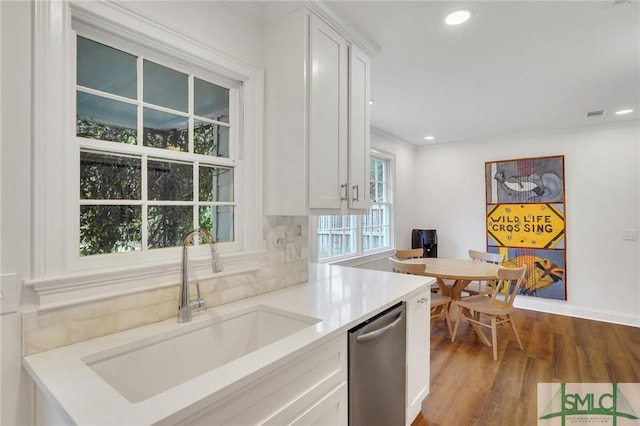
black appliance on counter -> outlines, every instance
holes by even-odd
[[[434,229],[412,229],[412,248],[423,248],[423,257],[437,257],[437,231]]]

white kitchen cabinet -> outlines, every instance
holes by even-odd
[[[196,426],[225,425],[308,425],[313,424],[339,426],[347,426],[348,420],[347,369],[347,337],[345,332],[326,342],[308,349],[299,355],[292,358],[270,372],[237,388],[229,395],[209,404],[206,400],[196,401],[184,410],[158,422],[165,425],[175,424]],[[36,414],[35,425],[77,425],[75,420],[69,417],[57,401],[38,387],[36,398]],[[117,424],[116,421],[102,418],[98,424]],[[146,424],[135,420],[134,416],[122,424]]]
[[[340,209],[343,199],[348,198],[347,166],[348,108],[348,44],[342,36],[318,18],[310,16],[310,65],[309,90],[309,209]]]
[[[421,404],[429,393],[430,361],[430,354],[429,311],[429,293],[425,289],[425,292],[407,300],[407,368],[406,372],[407,394],[406,424],[410,425],[421,410]]]
[[[348,208],[353,209],[368,209],[370,200],[370,167],[369,163],[370,135],[370,57],[361,50],[355,46],[351,46],[349,53],[349,109],[348,178],[349,186]]]
[[[295,358],[266,376],[249,384],[236,392],[234,396],[221,401],[178,421],[177,424],[190,425],[283,425],[328,424],[339,426],[346,426],[348,421],[347,374],[347,336],[343,334],[323,344],[318,346]],[[321,419],[330,420],[332,423],[316,423]]]
[[[364,213],[369,206],[369,110],[370,60],[367,54],[333,27],[304,7],[270,23],[265,30],[265,76],[264,193],[265,215],[301,215],[331,213]]]

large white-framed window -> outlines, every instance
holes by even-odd
[[[370,207],[365,215],[324,215],[316,217],[316,239],[317,261],[322,262],[331,262],[391,249],[393,232],[392,225],[392,177],[393,157],[373,150],[370,157]]]
[[[262,153],[263,71],[227,55],[177,29],[147,16],[131,3],[34,0],[33,150],[32,273],[25,283],[34,289],[41,307],[51,307],[178,283],[182,248],[174,246],[184,228],[217,225],[216,233],[224,266],[222,275],[259,269],[265,259],[262,238]],[[113,85],[104,84],[104,70],[94,70],[94,81],[84,79],[77,67],[78,43],[78,34],[89,43],[88,55],[95,54],[95,42],[110,49],[111,54],[130,58],[127,77],[119,58]],[[190,276],[194,279],[212,276],[206,245],[190,249]],[[96,244],[82,228],[90,225],[89,215],[103,214],[102,226],[110,226],[118,238],[99,237]],[[204,99],[227,98],[228,107],[209,106]],[[162,74],[160,90],[144,93],[157,76]],[[111,180],[111,191],[95,183]],[[178,228],[174,234],[156,231],[163,228]],[[176,121],[168,131],[160,124]],[[160,182],[170,182],[170,191]],[[121,210],[113,215],[108,209]]]
[[[178,69],[158,62],[135,52],[127,52],[98,41],[93,37],[76,34],[76,140],[80,150],[79,167],[79,256],[90,256],[151,250],[180,246],[185,235],[195,228],[208,230],[218,243],[235,243],[236,202],[234,195],[238,139],[239,82],[217,84],[186,68]]]

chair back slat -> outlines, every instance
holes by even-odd
[[[474,250],[468,250],[468,254],[471,260],[501,265],[500,264],[504,261],[505,255],[498,253],[492,253]],[[492,290],[495,286],[496,280],[479,280],[476,285],[470,285],[468,289],[465,289],[466,292],[472,294],[491,294]],[[473,288],[477,286],[477,289]]]
[[[397,249],[395,252],[395,257],[400,260],[408,259],[413,258],[419,258],[423,256],[424,252],[425,251],[421,248],[418,248],[414,249]]]
[[[389,261],[394,272],[402,273],[406,274],[423,275],[427,267],[423,264],[414,264],[401,262],[400,260],[390,256]]]
[[[492,303],[500,293],[503,297],[499,300],[502,300],[510,306],[513,306],[514,301],[524,280],[524,277],[526,273],[526,267],[524,265],[518,268],[506,268],[500,267],[497,273],[498,281],[491,296]]]
[[[505,255],[498,253],[492,253],[473,250],[468,250],[469,257],[473,260],[477,260],[496,264],[500,264],[504,261]]]

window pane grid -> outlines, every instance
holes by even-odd
[[[364,217],[363,236],[363,251],[379,249],[383,247],[387,247],[390,243],[390,227],[389,206],[384,204],[373,204],[370,209],[368,214]]]
[[[319,258],[329,258],[357,252],[358,219],[357,216],[351,215],[340,216],[339,214],[334,216],[320,216],[318,227],[318,248]]]
[[[126,105],[137,106],[137,118],[132,119],[137,122],[137,145],[142,145],[144,130],[144,108],[149,115],[162,113],[185,118],[184,124],[194,119],[205,124],[215,126],[228,132],[232,125],[229,114],[231,105],[230,90],[197,78],[192,74],[186,74],[169,68],[148,60],[141,56],[137,56],[137,85],[133,84],[137,94],[136,98],[120,94],[118,90],[110,92],[108,81],[99,80],[93,87],[82,85],[78,80],[77,92]],[[132,55],[109,47],[78,36],[78,46],[85,44],[101,51],[105,49],[115,52],[117,57],[135,57]],[[82,49],[78,48],[78,69],[86,69],[90,60],[95,60],[95,55],[90,55],[92,49],[86,47]],[[177,102],[172,101],[165,92],[175,91],[175,87],[181,88],[186,87],[185,99]],[[156,77],[149,77],[154,72],[145,72],[146,68],[151,67],[156,73],[169,79],[169,84],[160,80]],[[198,84],[199,90],[206,94],[199,96],[197,110],[193,110],[196,102],[194,79]],[[151,78],[156,87],[152,89],[145,89],[145,74],[147,79]],[[177,130],[183,130],[191,136],[194,129],[185,124]],[[87,116],[92,117],[95,108],[91,105],[85,112]],[[113,80],[118,80],[120,68],[116,67],[113,72]],[[103,125],[117,126],[117,122],[107,122]],[[83,51],[89,58],[83,61],[81,57]],[[108,114],[113,116],[113,106]],[[207,95],[215,98],[208,101]],[[83,76],[91,73],[85,70]],[[82,117],[80,109],[77,114]],[[89,135],[88,140],[95,139]],[[155,99],[159,102],[148,102]],[[192,148],[185,152],[193,152]],[[79,63],[86,64],[83,68]],[[185,108],[184,102],[189,103]],[[163,87],[168,84],[169,88]]]
[[[337,258],[363,254],[367,252],[379,250],[390,247],[391,241],[391,208],[389,192],[388,177],[390,160],[370,156],[370,192],[371,204],[367,214],[346,216],[334,215],[317,216],[317,257],[319,261],[325,261]]]
[[[76,137],[81,150],[80,213],[81,232],[80,255],[87,255],[171,247],[181,244],[180,238],[192,228],[202,226],[211,230],[219,241],[233,241],[235,221],[234,180],[235,161],[229,155],[229,131],[233,124],[229,119],[231,91],[188,74],[78,36],[78,68]],[[112,65],[111,75],[98,75],[99,69],[91,61],[99,62],[106,53],[115,61],[128,61],[129,66],[122,68],[127,75],[120,75],[121,67]],[[203,93],[194,95],[195,80]],[[203,189],[200,181],[203,177],[210,180]],[[114,89],[110,88],[114,81],[118,84]],[[209,198],[200,200],[201,193]]]
[[[101,97],[107,99],[109,99],[133,105],[138,105],[139,101],[135,98],[130,98],[111,93],[79,85],[76,87],[78,92],[92,95]]]
[[[140,157],[144,155],[149,155],[156,158],[162,158],[171,161],[186,161],[197,162],[214,167],[218,167],[235,168],[236,162],[234,159],[183,152],[176,152],[168,150],[159,150],[155,148],[135,145],[136,144],[114,144],[113,142],[86,138],[78,136],[77,141],[82,151],[102,152],[106,154],[112,153],[115,154],[127,155]]]

